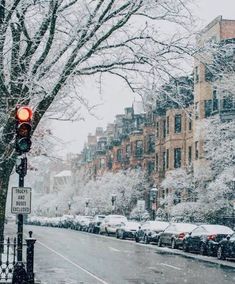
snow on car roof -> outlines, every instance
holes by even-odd
[[[186,232],[190,232],[196,228],[197,226],[198,225],[187,223],[171,223],[174,224],[176,226],[176,230],[179,231]]]
[[[209,232],[215,234],[231,234],[235,232],[230,228],[226,226],[220,225],[202,225],[202,227],[206,229]]]
[[[150,223],[150,227],[153,228],[162,229],[164,230],[169,224],[169,222],[159,221],[149,221]]]
[[[121,215],[108,215],[108,217],[113,218],[122,218],[127,219],[125,216]]]

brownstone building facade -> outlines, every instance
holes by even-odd
[[[143,111],[139,113],[135,113],[134,106],[125,108],[124,113],[117,115],[113,124],[109,124],[105,131],[101,128],[97,128],[96,134],[88,136],[88,141],[79,157],[78,166],[79,169],[84,168],[92,179],[109,171],[115,172],[132,168],[141,168],[147,174],[152,185],[156,185],[157,190],[157,197],[156,202],[158,208],[160,199],[165,197],[167,193],[161,188],[161,183],[170,171],[182,168],[196,175],[199,169],[209,173],[209,163],[205,160],[203,151],[204,137],[203,131],[201,127],[204,119],[216,113],[229,115],[225,117],[235,118],[235,107],[235,101],[230,99],[224,98],[223,94],[219,94],[215,86],[222,78],[214,78],[211,70],[214,60],[214,55],[208,50],[196,54],[193,76],[183,77],[178,78],[169,82],[170,84],[162,87],[174,96],[176,88],[178,97],[184,97],[180,105],[166,99],[163,103],[157,100],[156,106],[149,111]],[[221,47],[226,48],[228,44],[234,43],[233,52],[233,61],[235,57],[235,20],[225,20],[221,17],[217,17],[200,33],[197,39],[198,47],[202,48],[212,42],[216,42]],[[167,191],[172,191],[170,187]]]

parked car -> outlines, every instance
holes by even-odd
[[[100,229],[100,225],[104,219],[105,217],[105,215],[95,215],[93,219],[90,222],[88,228],[88,232],[95,233],[99,233]]]
[[[81,217],[80,215],[75,215],[75,216],[72,221],[71,228],[71,229],[78,230],[79,222],[79,221]]]
[[[67,214],[63,215],[60,219],[59,223],[59,227],[66,228],[70,228],[72,225],[74,217],[73,215],[65,215]]]
[[[119,238],[124,239],[129,238],[134,239],[136,235],[136,233],[139,229],[140,228],[140,224],[137,222],[132,221],[128,221],[125,223],[121,223],[121,225],[120,227],[116,229],[116,237]]]
[[[110,215],[106,216],[100,225],[100,234],[102,234],[106,233],[107,235],[112,234],[116,234],[116,232],[117,228],[121,226],[122,223],[126,223],[127,222],[127,218],[125,216],[121,215]]]
[[[158,245],[159,247],[163,245],[170,246],[171,246],[172,249],[178,248],[178,247],[183,245],[183,241],[185,237],[185,235],[193,231],[197,226],[198,225],[187,223],[170,223],[168,227],[162,232],[159,235],[158,241]]]
[[[83,231],[88,231],[89,224],[93,219],[93,217],[91,216],[81,216],[78,222],[78,230]]]
[[[229,235],[225,238],[220,241],[218,245],[217,253],[217,257],[218,259],[235,258],[235,233],[231,234],[233,235]]]
[[[228,227],[221,225],[210,225],[204,224],[206,225],[201,225],[196,228],[184,238],[183,245],[183,250],[186,251],[191,251],[200,252],[201,255],[216,255],[218,247],[218,243],[223,239],[227,237],[227,235],[231,235],[233,234],[233,230]]]
[[[166,228],[169,224],[168,222],[156,221],[146,221],[136,233],[136,234],[135,238],[136,242],[142,241],[147,244],[151,242],[158,242],[158,238],[160,233],[166,229]]]

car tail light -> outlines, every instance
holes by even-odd
[[[183,233],[185,232],[181,233],[178,235],[178,239],[183,239],[185,237],[185,233]]]
[[[209,240],[215,240],[216,239],[216,235],[210,235],[206,238]]]

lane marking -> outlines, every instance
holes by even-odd
[[[121,251],[117,249],[112,247],[109,247],[109,249],[116,252],[120,252]]]
[[[63,255],[51,248],[41,242],[37,240],[37,244],[38,243],[42,246],[46,248],[62,258],[68,262],[73,265],[77,268],[88,274],[90,276],[97,280],[101,283],[105,284],[109,284],[109,283],[102,279],[97,276],[91,272],[77,264]]]
[[[178,267],[164,263],[160,263],[160,265],[168,267],[175,269],[179,271],[183,270],[182,269]]]

